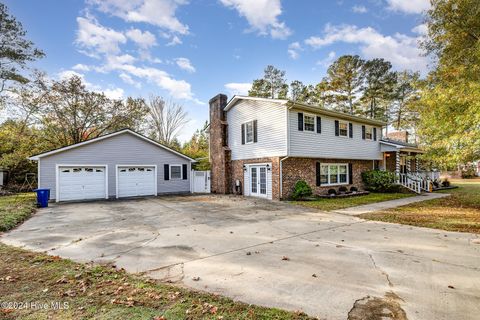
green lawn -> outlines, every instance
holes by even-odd
[[[373,220],[411,225],[453,231],[480,233],[480,179],[474,179],[470,180],[451,180],[452,184],[459,187],[456,189],[438,191],[444,193],[451,193],[450,197],[421,202],[397,208],[384,211],[365,214],[361,215],[362,218]]]
[[[23,194],[7,196],[0,196],[0,231],[7,231],[13,228],[24,221],[29,218],[34,211],[36,206],[35,193],[25,193]]]
[[[328,211],[336,210],[355,206],[385,201],[397,199],[414,196],[416,194],[394,193],[370,193],[370,194],[361,196],[342,198],[321,198],[317,200],[311,201],[292,201],[291,203],[321,210]]]

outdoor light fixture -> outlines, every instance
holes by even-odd
[[[247,166],[245,165],[243,165],[243,169],[245,173],[247,170]]]
[[[271,168],[269,164],[267,164],[266,167],[268,171],[271,171]]]

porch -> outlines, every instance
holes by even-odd
[[[431,192],[432,188],[431,182],[436,179],[439,179],[440,175],[440,171],[429,171],[422,165],[420,157],[424,152],[415,145],[404,142],[402,142],[391,140],[381,140],[380,142],[381,150],[383,154],[383,159],[380,163],[380,169],[396,173],[397,183],[417,193],[427,192]]]

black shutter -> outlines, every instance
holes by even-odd
[[[366,134],[366,129],[365,125],[362,125],[362,139],[365,140]]]
[[[377,128],[373,128],[373,138],[375,142],[377,139]]]
[[[321,133],[321,117],[317,116],[316,119],[316,120],[317,130],[316,128],[317,133]]]
[[[349,180],[349,184],[353,184],[353,170],[352,166],[353,167],[352,163],[349,163],[348,166]]]
[[[353,138],[353,124],[351,123],[349,123],[349,137],[352,138]]]
[[[320,162],[316,162],[316,186],[320,186],[321,185],[321,181]]]
[[[258,138],[257,133],[257,120],[255,120],[253,122],[253,126],[254,142],[255,144],[258,140],[256,139]]]
[[[187,180],[188,169],[187,168],[187,164],[182,164],[182,178],[183,180]]]
[[[169,172],[170,174],[169,170],[169,166],[168,164],[164,164],[164,180],[169,180],[170,177]]]
[[[245,124],[241,124],[241,141],[242,145],[245,144]]]
[[[303,121],[303,113],[298,113],[298,129],[299,131],[303,131],[304,124]]]
[[[335,136],[339,136],[339,121],[337,120],[335,120]]]

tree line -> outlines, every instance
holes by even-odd
[[[406,70],[402,71],[393,71],[391,63],[383,59],[364,60],[357,55],[343,55],[336,60],[328,67],[326,76],[317,85],[305,84],[298,80],[291,81],[288,85],[286,78],[286,72],[270,65],[265,68],[263,78],[254,80],[248,94],[251,96],[284,99],[288,98],[294,101],[319,106],[354,115],[362,116],[385,121],[392,125],[397,129],[413,129],[418,116],[413,107],[419,96],[419,86],[421,82],[419,73]]]

